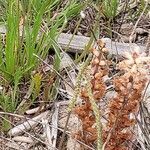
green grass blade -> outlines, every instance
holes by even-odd
[[[7,71],[12,74],[14,74],[15,70],[15,64],[17,63],[16,60],[17,51],[19,35],[19,15],[18,10],[19,12],[17,5],[18,5],[16,1],[12,0],[10,0],[8,3],[7,20],[7,28],[6,39],[6,43],[5,56],[6,60],[5,62]]]

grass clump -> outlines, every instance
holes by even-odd
[[[0,94],[1,104],[0,102],[0,107],[2,111],[10,112],[14,112],[17,107],[21,102],[23,98],[20,94],[20,85],[24,85],[23,81],[27,81],[29,90],[30,96],[28,97],[32,102],[40,95],[41,83],[43,79],[42,74],[36,69],[40,64],[39,60],[34,55],[34,54],[38,56],[42,59],[45,59],[48,55],[50,49],[53,49],[55,52],[53,64],[55,70],[59,71],[60,59],[60,48],[57,44],[56,40],[58,36],[71,18],[79,14],[80,10],[82,9],[83,5],[79,4],[76,0],[70,1],[63,4],[63,2],[59,0],[20,0],[11,0],[7,1],[0,1],[2,14],[7,14],[0,17],[1,24],[6,27],[6,35],[5,43],[1,36],[0,47],[0,79],[1,77],[0,86],[3,88]],[[31,75],[34,70],[36,70],[36,72],[32,79]],[[9,108],[6,106],[10,106]]]

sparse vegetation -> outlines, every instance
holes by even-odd
[[[73,0],[5,0],[7,1],[0,0],[0,143],[2,149],[20,148],[20,145],[28,149],[66,149],[70,150],[74,149],[123,150],[130,150],[141,149],[145,150],[149,148],[149,135],[150,130],[148,126],[149,122],[143,118],[149,118],[149,110],[148,106],[149,96],[146,91],[149,90],[149,68],[150,60],[149,56],[150,18],[149,11],[150,7],[150,3],[145,0],[134,1],[104,0],[89,0],[85,1]],[[118,55],[122,45],[118,48],[116,43],[116,49],[111,45],[111,41],[136,43],[144,46],[140,50],[136,47],[127,49],[126,54],[122,56]],[[70,141],[78,145],[74,148],[70,146]],[[65,42],[70,34],[72,35],[67,44],[61,41]],[[82,40],[83,36],[87,36],[87,40]],[[78,34],[78,41],[74,40]],[[104,39],[98,40],[102,38],[109,38],[109,40]],[[61,38],[66,36],[66,39]],[[71,122],[76,125],[71,125]],[[16,144],[15,148],[12,145]],[[10,145],[8,141],[12,142]],[[109,92],[113,93],[112,96]]]

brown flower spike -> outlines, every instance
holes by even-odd
[[[129,149],[127,143],[128,140],[132,140],[134,134],[130,131],[132,126],[134,126],[136,122],[134,118],[131,116],[138,111],[140,102],[142,100],[141,97],[147,81],[147,77],[148,73],[147,70],[148,64],[144,63],[145,59],[142,59],[142,57],[138,52],[134,52],[131,54],[127,54],[128,58],[119,63],[118,67],[119,69],[124,71],[124,75],[115,78],[114,80],[114,84],[116,92],[116,96],[111,100],[110,101],[108,107],[109,111],[108,116],[108,121],[105,129],[103,129],[103,135],[105,146],[105,150],[127,150]]]
[[[76,106],[74,110],[75,114],[77,114],[78,118],[81,120],[82,124],[82,131],[78,131],[75,136],[76,139],[80,140],[88,145],[93,145],[97,139],[97,130],[95,126],[95,122],[96,122],[94,113],[93,112],[86,87],[82,87],[81,91],[82,105],[78,106]],[[106,65],[102,59],[101,58],[101,52],[95,49],[92,49],[93,57],[92,62],[91,60],[90,71],[91,78],[92,92],[93,96],[96,102],[99,102],[104,95],[106,90],[106,87],[104,82],[103,81],[103,76],[107,74],[107,70],[105,66]]]
[[[133,134],[131,131],[132,127],[136,124],[136,120],[133,116],[139,109],[139,105],[141,101],[142,93],[145,87],[147,82],[148,70],[149,66],[148,65],[150,62],[150,58],[145,56],[137,51],[135,51],[130,54],[126,54],[127,58],[118,64],[118,68],[124,72],[123,75],[114,78],[113,81],[116,93],[114,97],[109,102],[108,107],[107,122],[102,132],[103,144],[103,150],[129,150],[129,144],[127,144],[128,141],[134,139]],[[90,146],[94,144],[97,139],[97,131],[95,126],[96,120],[95,122],[95,117],[89,99],[86,87],[82,87],[81,91],[82,105],[75,107],[74,111],[82,123],[82,132],[81,130],[75,135],[76,139],[80,140]],[[92,52],[93,54],[93,59],[91,63],[91,77],[92,93],[94,98],[96,102],[100,102],[100,99],[105,95],[106,89],[105,82],[104,84],[103,78],[108,72],[106,68],[105,62],[102,58],[102,53],[94,48]],[[102,47],[104,49],[104,43]]]

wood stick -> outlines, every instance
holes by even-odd
[[[124,52],[130,52],[134,49],[137,48],[141,51],[144,51],[145,49],[145,47],[141,45],[138,45],[134,43],[128,44],[130,43],[124,43],[114,42],[110,39],[106,38],[101,39],[106,43],[106,47],[109,51],[111,55],[112,54],[124,56]],[[85,47],[88,43],[90,39],[89,37],[75,35],[69,46],[68,51],[73,52],[81,53],[84,49]],[[68,45],[68,43],[69,43],[72,36],[72,34],[61,33],[59,37],[58,38],[58,44],[63,48],[61,49],[66,49]]]

